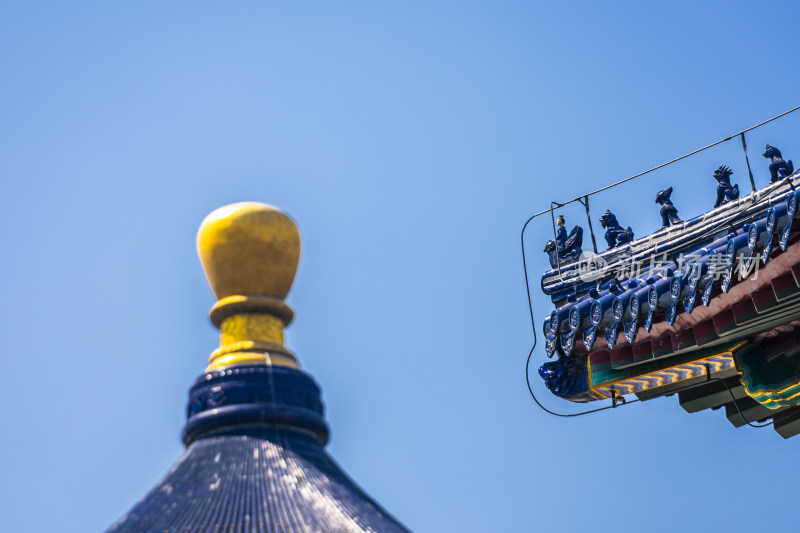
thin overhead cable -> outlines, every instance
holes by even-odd
[[[751,127],[696,150],[644,171],[613,183],[588,193],[582,194],[572,199],[562,203],[553,202],[553,207],[539,212],[533,215],[529,220],[549,212],[554,208],[561,207],[580,200],[587,196],[591,196],[604,191],[618,186],[622,184],[669,165],[737,137],[795,111],[800,109],[800,105]]]
[[[530,381],[529,372],[530,361],[537,344],[537,337],[535,320],[530,293],[530,287],[525,254],[524,238],[525,230],[531,221],[541,215],[548,213],[552,213],[555,208],[559,208],[574,202],[579,202],[585,207],[589,218],[588,197],[615,187],[708,149],[737,137],[741,138],[743,147],[746,156],[746,146],[744,134],[766,124],[800,109],[800,105],[753,126],[708,145],[649,169],[613,183],[588,193],[582,194],[564,203],[551,202],[551,207],[532,215],[524,224],[521,233],[522,259],[532,328],[534,336],[534,343],[527,358],[525,368],[525,375],[529,393],[538,406],[548,413],[559,417],[573,417],[588,414],[638,402],[639,400],[618,403],[612,398],[612,405],[604,407],[576,413],[566,414],[555,412],[547,408],[536,398]],[[773,422],[758,425],[748,421],[742,412],[732,392],[725,382],[717,378],[712,378],[708,375],[708,381],[719,381],[724,385],[733,400],[733,404],[745,423],[752,427],[766,427]],[[679,389],[689,388],[694,384]],[[592,237],[594,242],[594,235],[592,231]]]

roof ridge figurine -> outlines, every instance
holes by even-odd
[[[674,189],[670,185],[655,194],[663,226],[636,240],[630,227],[625,229],[609,209],[599,217],[609,248],[596,256],[582,256],[583,262],[564,265],[568,238],[564,217],[559,215],[553,239],[547,246],[553,268],[542,275],[541,288],[555,306],[543,322],[544,354],[550,359],[539,366],[539,376],[551,394],[576,403],[610,399],[613,408],[633,394],[643,400],[675,394],[686,412],[724,408],[726,418],[736,427],[748,424],[762,427],[767,419],[784,439],[800,434],[800,281],[794,258],[800,256],[800,175],[776,147],[767,145],[763,156],[768,159],[771,183],[742,197],[738,185],[731,182],[732,169],[722,164],[712,174],[717,183],[714,208],[682,221],[671,198]],[[589,197],[628,180],[624,180],[573,199],[585,208],[590,230]],[[720,393],[720,381],[729,388]],[[604,408],[584,410],[583,414]]]
[[[557,228],[555,240],[548,240],[543,251],[549,255],[551,267],[556,268],[561,264],[573,261],[579,258],[582,253],[582,248],[583,228],[577,225],[567,234],[565,227],[565,220],[563,215],[559,215],[557,221]]]
[[[730,180],[730,176],[734,173],[731,169],[724,165],[722,165],[713,173],[713,177],[718,181],[716,201],[715,200],[714,208],[716,208],[739,198],[739,191],[738,184],[731,185]]]
[[[788,161],[784,160],[779,149],[768,144],[767,143],[765,151],[762,155],[764,157],[770,159],[769,172],[770,170],[770,183],[773,183],[781,179],[783,179],[793,174],[794,170],[792,160]]]
[[[610,210],[606,210],[599,218],[602,227],[606,229],[605,238],[608,245],[608,249],[631,242],[634,238],[634,234],[630,226],[623,230],[616,217]]]
[[[683,222],[678,216],[678,211],[673,204],[670,197],[673,191],[673,187],[670,186],[658,192],[655,201],[656,203],[661,205],[660,213],[662,221],[662,228],[669,227],[671,223],[673,225]]]

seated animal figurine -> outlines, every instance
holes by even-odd
[[[565,220],[562,214],[558,216],[557,223],[556,241],[548,240],[543,251],[548,254],[551,265],[554,269],[562,264],[576,260],[582,253],[582,241],[583,231],[581,227],[576,225],[568,235],[565,226]]]
[[[714,209],[724,204],[739,198],[739,192],[738,183],[732,186],[730,182],[730,177],[734,172],[726,166],[722,165],[714,172],[713,177],[718,181],[716,200],[714,207]]]
[[[618,222],[616,216],[608,210],[599,218],[602,227],[606,229],[605,238],[609,249],[632,241],[634,236],[632,229],[630,227],[623,229]]]
[[[765,152],[762,155],[766,158],[770,159],[769,172],[770,170],[770,183],[773,183],[779,180],[787,177],[793,174],[794,170],[792,160],[786,161],[782,158],[782,154],[778,148],[771,146],[767,143]]]
[[[678,210],[674,206],[670,198],[673,189],[671,186],[658,192],[655,201],[656,203],[661,205],[660,213],[662,221],[662,227],[669,227],[671,223],[672,225],[683,222],[678,216]]]

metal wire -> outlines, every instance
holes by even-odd
[[[553,202],[554,206],[558,208],[580,200],[581,198],[590,196],[618,186],[622,184],[669,165],[715,146],[755,129],[795,111],[800,109],[800,105],[758,124],[703,147],[647,170],[618,181],[588,193],[582,194],[572,199],[562,203]],[[544,210],[533,215],[531,219],[535,218],[552,210],[552,206],[551,209]]]
[[[589,218],[589,197],[593,195],[615,187],[703,151],[739,136],[742,141],[747,158],[744,134],[766,124],[800,109],[800,105],[753,126],[696,150],[644,171],[588,193],[583,194],[563,203],[551,202],[550,208],[539,212],[527,219],[521,230],[521,246],[524,274],[534,341],[533,345],[526,360],[525,371],[526,382],[530,395],[540,408],[551,415],[568,418],[580,416],[639,402],[644,400],[624,401],[618,405],[613,397],[611,405],[577,413],[558,413],[547,408],[539,401],[534,392],[531,384],[529,371],[530,361],[538,341],[535,319],[533,312],[526,258],[524,237],[526,228],[531,221],[540,216],[549,212],[553,223],[554,238],[555,234],[554,208],[559,208],[574,202],[579,202],[584,206]],[[751,423],[744,415],[733,393],[726,383],[721,378],[713,378],[707,373],[707,382],[718,381],[722,383],[730,395],[734,406],[744,422],[748,425],[755,428],[762,428],[771,425],[772,421],[760,425]],[[672,390],[673,393],[696,386],[698,384],[692,384]],[[591,229],[591,220],[589,220],[590,229],[594,247],[597,252],[594,233]],[[557,266],[560,274],[560,260],[557,256]]]
[[[555,416],[567,418],[580,416],[606,410],[633,404],[639,402],[650,401],[639,399],[628,401],[623,400],[619,405],[612,397],[612,404],[607,406],[577,413],[558,413],[547,408],[539,401],[534,392],[530,382],[529,365],[536,343],[534,341],[534,345],[529,354],[526,363],[525,372],[526,380],[529,392],[534,401],[541,409],[550,414]],[[754,424],[747,419],[742,411],[736,398],[729,386],[723,379],[711,377],[710,370],[706,364],[706,372],[707,380],[703,383],[708,383],[714,381],[720,382],[725,387],[731,398],[733,404],[742,420],[749,426],[757,429],[767,427],[773,424],[773,419],[763,424]],[[692,383],[670,391],[670,395],[701,385],[697,383]]]
[[[534,341],[534,345],[530,352],[526,362],[525,372],[528,389],[531,396],[539,407],[546,412],[552,415],[567,418],[580,416],[635,403],[643,400],[638,399],[631,401],[624,401],[618,405],[612,398],[612,405],[607,406],[577,413],[559,413],[546,408],[537,398],[532,388],[529,375],[529,366],[532,355],[536,345]]]

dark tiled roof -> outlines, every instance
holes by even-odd
[[[600,255],[604,269],[596,274],[585,270],[581,261],[543,274],[542,287],[558,306],[544,323],[547,354],[569,356],[573,353],[637,352],[645,360],[717,340],[716,335],[709,339],[684,339],[679,335],[702,317],[709,320],[719,314],[719,294],[726,294],[738,283],[737,272],[750,272],[759,264],[766,265],[785,251],[795,239],[800,211],[796,207],[800,193],[793,189],[793,177],[699,217],[660,231],[623,247],[610,250]],[[780,264],[768,265],[765,274],[788,272],[787,258],[782,258]],[[769,285],[770,278],[762,275],[759,283]],[[740,312],[735,325],[747,318]],[[653,259],[662,257],[662,262],[654,266]],[[661,343],[670,349],[661,354]],[[632,359],[624,365],[639,362]]]
[[[680,391],[689,409],[726,407],[727,418],[736,426],[772,419],[776,430],[785,438],[800,433],[800,357],[797,350],[800,328],[800,266],[800,174],[796,174],[696,218],[663,229],[641,239],[615,247],[598,256],[569,261],[544,274],[541,287],[557,306],[544,321],[545,350],[548,356],[559,356],[541,366],[539,372],[552,394],[578,402],[610,398],[616,401],[630,393],[644,400]],[[723,380],[737,375],[743,386],[719,391]],[[690,388],[702,387],[702,394]]]
[[[240,365],[220,368],[200,376],[191,388],[183,437],[187,450],[170,471],[139,503],[109,529],[109,533],[136,532],[282,532],[404,532],[408,531],[360,489],[324,451],[330,433],[324,420],[319,388],[311,377],[297,369],[278,365]]]
[[[360,489],[329,456],[316,438],[295,431],[268,431],[238,432],[234,434],[203,437],[192,443],[166,476],[137,504],[110,529],[109,533],[134,532],[217,532],[404,532],[408,531]]]

